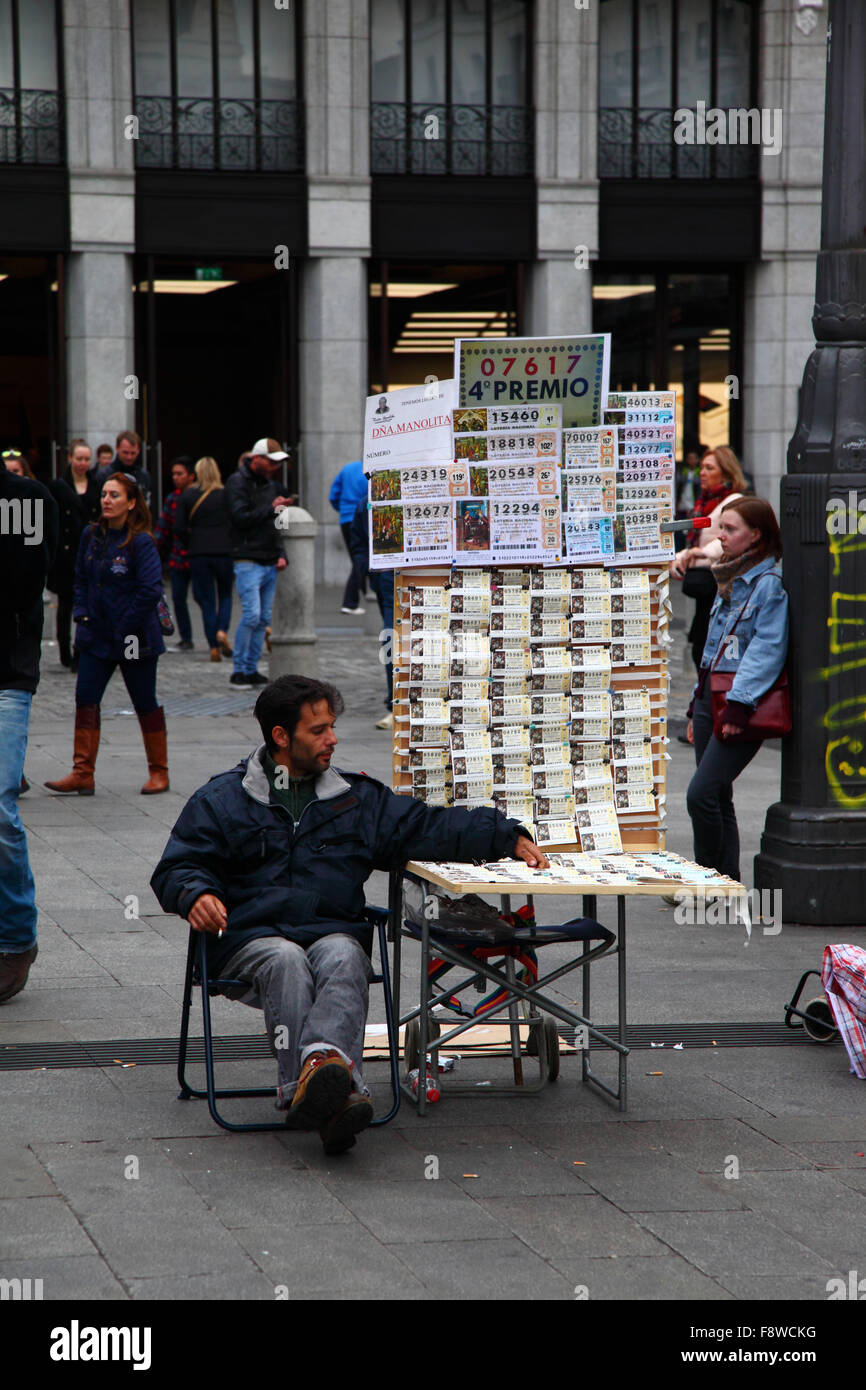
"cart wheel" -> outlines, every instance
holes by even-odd
[[[416,1068],[420,1069],[419,1059],[420,1041],[420,1026],[418,1020],[414,1019],[407,1024],[405,1030],[403,1055],[407,1072]],[[440,1037],[440,1024],[434,1020],[428,1023],[428,1043]]]
[[[534,1057],[539,1055],[538,1032],[542,1026],[541,1019],[537,1024],[533,1023],[530,1027],[525,1047],[525,1055]]]
[[[555,1021],[551,1018],[545,1018],[544,1023],[545,1045],[547,1054],[548,1072],[548,1081],[553,1082],[557,1080],[560,1072],[560,1054],[559,1037]]]
[[[838,1031],[829,1005],[825,997],[821,996],[809,1002],[805,1007],[804,1013],[810,1016],[803,1019],[803,1026],[809,1037],[814,1041],[820,1043],[829,1043],[836,1039]]]

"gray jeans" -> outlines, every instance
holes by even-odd
[[[306,949],[281,937],[261,937],[244,944],[226,963],[220,974],[247,982],[249,987],[226,990],[227,996],[263,1010],[271,1049],[278,1063],[278,1097],[284,1106],[291,1102],[306,1055],[315,1051],[335,1048],[351,1066],[356,1089],[365,1090],[361,1074],[369,982],[373,972],[371,962],[356,938],[340,933],[324,935]]]

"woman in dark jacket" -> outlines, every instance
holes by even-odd
[[[60,524],[59,542],[54,564],[48,576],[47,586],[57,597],[56,633],[61,664],[76,671],[79,653],[73,649],[71,641],[75,564],[81,535],[87,525],[98,520],[100,513],[100,488],[96,481],[95,471],[91,467],[91,451],[85,440],[78,438],[70,442],[68,454],[69,464],[62,477],[51,481],[47,486],[58,504]]]
[[[212,663],[233,655],[227,634],[231,616],[233,578],[230,517],[220,470],[214,458],[202,457],[194,465],[198,485],[186,488],[178,500],[174,522],[176,535],[186,548],[189,556],[194,599],[201,609]]]
[[[76,640],[80,656],[77,681],[73,772],[63,780],[44,784],[54,792],[93,795],[93,773],[99,742],[101,700],[109,680],[118,664],[142,729],[150,777],[141,790],[145,795],[169,790],[164,710],[156,702],[156,674],[158,657],[165,649],[156,607],[162,596],[162,574],[158,552],[149,531],[150,516],[141,491],[129,474],[117,472],[104,481],[102,492],[102,518],[82,534],[75,571],[73,615],[77,625]]]

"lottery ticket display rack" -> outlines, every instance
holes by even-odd
[[[650,641],[642,646],[643,662],[626,662],[629,644],[610,639],[588,647],[567,641],[567,659],[577,664],[588,651],[609,653],[608,675],[602,672],[583,698],[590,700],[611,690],[614,708],[596,726],[590,714],[583,729],[569,711],[564,717],[574,734],[586,731],[588,739],[575,739],[563,755],[565,766],[577,768],[571,826],[554,814],[573,787],[553,784],[556,774],[543,771],[545,717],[557,688],[567,692],[569,683],[535,690],[540,677],[527,674],[525,703],[526,745],[520,755],[507,743],[493,753],[492,782],[484,789],[504,812],[526,823],[544,849],[663,850],[665,846],[667,739],[667,657],[670,608],[667,567],[657,564],[611,572],[602,566],[504,567],[491,572],[506,584],[513,575],[540,584],[594,582],[595,576],[607,583],[644,581],[645,591],[622,589],[627,605],[633,592],[646,600]],[[463,619],[453,606],[467,577],[459,568],[437,566],[394,571],[393,703],[394,725],[392,788],[435,804],[461,804],[461,791],[474,789],[450,777],[454,761],[448,722],[454,704],[471,718],[483,700],[453,701],[447,697],[464,693],[464,683],[444,675],[462,639],[476,641],[489,651],[489,674],[493,675],[498,633],[474,619]],[[437,730],[422,726],[422,739],[433,732],[430,744],[418,748],[418,702],[409,699],[432,668],[419,658],[442,649],[442,722]],[[582,812],[605,806],[616,808],[617,842],[591,840],[579,830]],[[612,767],[606,802],[594,800],[603,788],[578,785],[581,757],[596,759],[601,755]],[[591,605],[595,593],[566,589],[564,631],[573,631],[574,608]],[[429,615],[440,631],[424,628],[424,589],[444,596],[449,608]],[[615,710],[617,695],[646,702],[643,716]],[[523,762],[523,789],[497,779],[516,775],[513,764]],[[573,687],[561,698],[568,708],[577,698]],[[471,771],[472,748],[467,740],[466,761]],[[530,590],[543,601],[548,590]],[[526,634],[527,661],[533,639]],[[515,645],[515,639],[506,635],[502,642]],[[632,760],[636,752],[643,760],[637,766]],[[444,783],[435,765],[441,763]]]

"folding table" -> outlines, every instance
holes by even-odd
[[[589,877],[568,883],[557,882],[549,871],[533,871],[513,860],[478,866],[478,881],[467,881],[463,873],[456,877],[453,870],[470,867],[410,861],[400,873],[391,874],[390,911],[394,934],[394,985],[395,1013],[401,1026],[417,1018],[420,1031],[419,1054],[422,1059],[432,1053],[434,1075],[440,1051],[469,1029],[478,1026],[478,1018],[464,1021],[431,1040],[429,1036],[429,1004],[428,967],[432,953],[456,965],[467,966],[507,991],[513,1058],[520,1058],[517,1005],[521,1000],[576,1029],[615,1052],[618,1060],[617,1086],[611,1087],[591,1070],[588,1045],[581,1050],[581,1079],[615,1101],[623,1112],[627,1103],[627,1054],[626,900],[639,895],[658,897],[681,890],[714,898],[746,898],[745,886],[719,874],[697,885],[664,879],[614,884]],[[456,896],[470,893],[501,898],[503,913],[511,912],[511,894],[526,894],[528,903],[539,895],[580,896],[583,917],[595,918],[597,897],[617,897],[617,926],[614,942],[588,952],[587,947],[569,963],[540,976],[535,984],[523,985],[514,978],[513,961],[509,970],[469,955],[465,948],[453,947],[430,930],[436,926],[424,917],[421,935],[420,1004],[401,1016],[399,995],[401,938],[410,935],[405,926],[403,912],[403,882],[406,875]],[[613,1037],[593,1024],[591,1019],[590,962],[608,956],[617,957],[617,1018]],[[543,991],[554,981],[582,967],[582,1013],[576,1013]],[[417,1092],[417,1112],[424,1114],[427,1103],[425,1087],[420,1077]],[[446,1086],[446,1093],[491,1093],[473,1087]],[[667,856],[686,868],[689,861]],[[522,1085],[515,1069],[516,1089]]]

